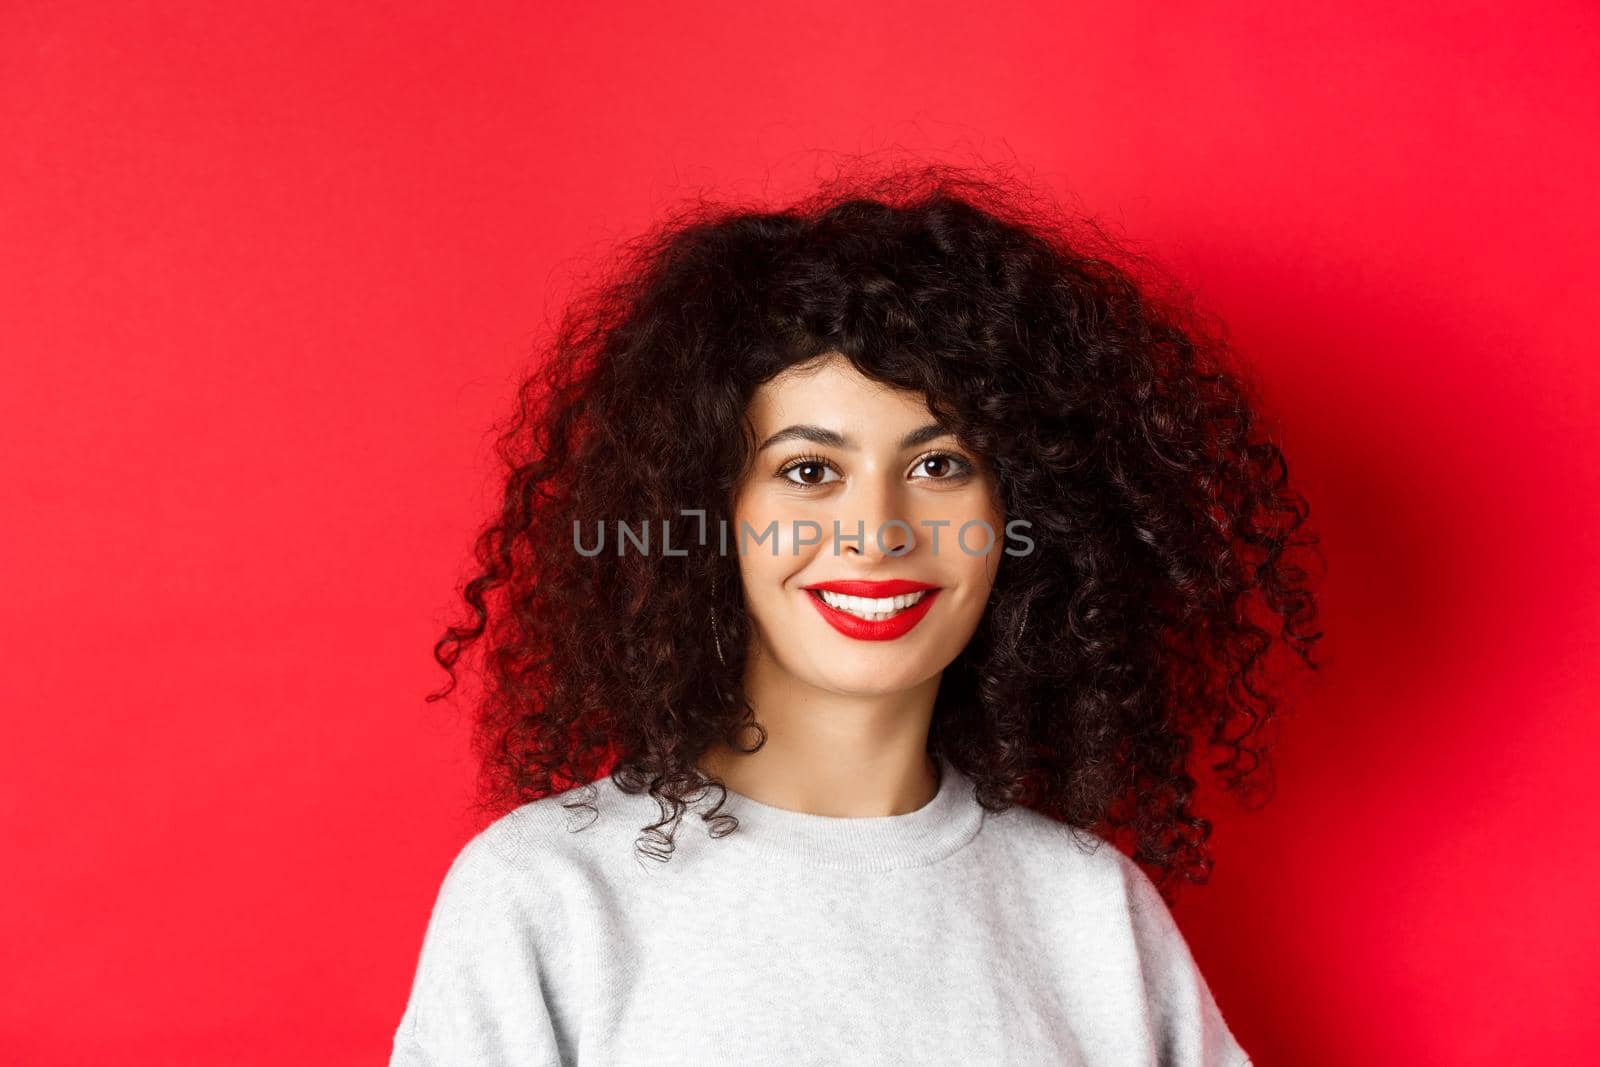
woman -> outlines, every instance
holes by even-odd
[[[931,167],[873,183],[836,185],[781,213],[701,208],[632,247],[616,275],[570,312],[501,443],[510,468],[502,512],[478,541],[482,571],[464,588],[473,623],[451,628],[434,652],[450,674],[464,646],[485,637],[486,684],[475,719],[484,808],[499,817],[461,849],[441,884],[391,1064],[841,1063],[1247,1064],[1167,907],[1175,880],[1205,881],[1210,823],[1191,810],[1197,740],[1217,747],[1228,787],[1243,793],[1265,765],[1256,739],[1275,708],[1252,677],[1275,642],[1312,663],[1314,603],[1286,554],[1308,513],[1221,350],[1100,252],[1096,233],[1021,207],[1002,185]],[[1111,841],[1120,836],[1160,885]]]

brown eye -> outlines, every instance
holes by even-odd
[[[826,477],[832,470],[832,465],[818,457],[803,457],[788,464],[778,472],[779,476],[791,484],[806,487],[818,487],[829,483]],[[792,476],[799,473],[798,478]]]
[[[965,460],[950,453],[934,453],[918,461],[915,469],[926,472],[930,480],[953,480],[971,472],[974,468]]]

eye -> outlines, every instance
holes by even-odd
[[[975,466],[962,457],[949,452],[935,452],[920,458],[913,467],[914,471],[919,470],[928,471],[931,467],[934,472],[930,476],[930,480],[943,480],[952,481],[957,480],[975,472]]]
[[[837,476],[837,469],[826,459],[816,456],[802,456],[793,460],[778,471],[777,476],[794,485],[805,487],[815,487],[828,483],[823,476],[828,472],[832,472]],[[790,476],[795,473],[801,474],[799,479]]]

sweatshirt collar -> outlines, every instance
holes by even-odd
[[[870,817],[842,817],[817,815],[768,805],[730,788],[719,813],[737,816],[738,828],[713,843],[720,846],[742,840],[744,847],[773,857],[784,857],[810,866],[853,871],[880,871],[925,865],[944,859],[969,843],[980,830],[986,812],[975,798],[973,781],[941,756],[935,757],[941,779],[936,795],[920,809],[897,815]],[[707,812],[720,792],[711,788],[698,806]]]

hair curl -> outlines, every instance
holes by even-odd
[[[940,684],[927,745],[976,780],[979,802],[996,813],[1016,803],[1125,845],[1169,897],[1177,876],[1202,884],[1210,875],[1210,822],[1194,813],[1193,745],[1201,737],[1225,757],[1210,765],[1241,798],[1271,794],[1265,735],[1279,703],[1260,681],[1269,649],[1281,642],[1313,669],[1315,602],[1288,550],[1318,542],[1296,534],[1310,515],[1277,446],[1262,435],[1253,384],[1225,362],[1227,344],[1137,269],[1145,265],[1092,222],[1070,218],[1019,185],[935,164],[864,178],[838,177],[786,210],[752,210],[694,201],[622,249],[606,274],[569,305],[496,442],[507,473],[501,510],[476,538],[477,574],[460,589],[473,621],[448,628],[433,652],[455,686],[457,657],[486,633],[484,686],[473,713],[481,808],[493,814],[607,775],[625,792],[651,791],[664,817],[641,831],[640,852],[666,859],[686,804],[711,787],[695,762],[718,739],[733,745],[747,727],[766,737],[740,687],[747,625],[736,560],[710,552],[586,557],[573,550],[573,526],[701,509],[715,530],[750,457],[741,422],[754,389],[791,365],[838,351],[868,378],[919,392],[965,445],[993,462],[1008,515],[1028,518],[1035,548],[1000,567],[989,611]],[[707,620],[714,607],[729,662],[716,658]],[[708,815],[725,832],[733,815]]]

